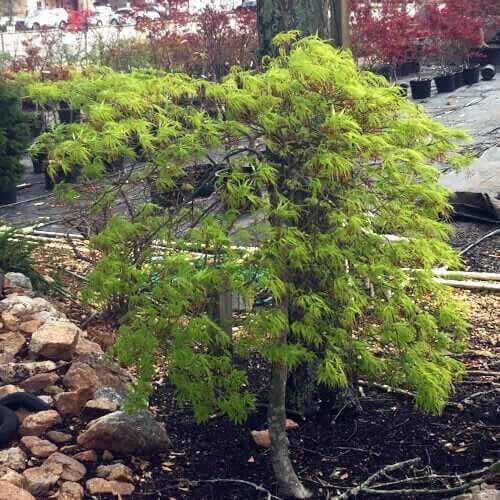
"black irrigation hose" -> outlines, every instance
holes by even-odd
[[[44,411],[50,408],[44,401],[33,395],[25,392],[17,392],[8,395],[0,399],[0,445],[8,443],[14,436],[19,426],[18,418],[14,411],[20,408],[25,408],[32,411]]]

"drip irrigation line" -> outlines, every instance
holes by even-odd
[[[468,245],[463,249],[459,252],[459,255],[464,255],[481,243],[487,239],[496,235],[500,233],[500,228],[499,228],[488,233],[480,238],[474,242]]]

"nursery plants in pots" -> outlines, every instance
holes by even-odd
[[[376,12],[368,2],[352,0],[351,4],[352,12],[352,49],[356,57],[363,59],[365,65],[370,68],[377,68],[376,72],[382,74],[389,80],[395,79],[397,75],[402,76],[407,76],[416,71],[415,60],[408,55],[412,53],[412,47],[415,39],[419,38],[418,27],[407,9],[402,7],[402,2],[398,0],[382,0]]]
[[[455,88],[458,89],[464,86],[463,72],[463,68],[460,67],[460,68],[454,70],[454,72]]]
[[[465,68],[464,67],[463,76],[464,84],[469,86],[478,83],[480,78],[480,66],[478,65],[472,65]]]
[[[413,99],[419,100],[431,97],[432,79],[423,77],[416,79],[410,81],[411,92]]]
[[[20,161],[22,153],[26,150],[29,132],[27,120],[21,110],[21,104],[19,98],[7,82],[0,82],[0,192],[0,205],[14,203],[17,198],[17,190],[16,186],[22,178],[23,171],[23,167]]]
[[[456,90],[455,79],[455,74],[450,71],[445,71],[434,78],[436,86],[437,92],[440,93],[452,92]]]

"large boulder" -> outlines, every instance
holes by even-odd
[[[165,449],[170,446],[170,441],[163,425],[156,421],[150,413],[144,411],[133,415],[128,415],[121,411],[117,411],[99,418],[91,422],[86,430],[78,436],[77,442],[81,446],[88,449],[109,450],[126,454],[139,454],[146,453],[161,449]]]
[[[96,353],[92,353],[79,356],[77,361],[73,362],[63,379],[64,384],[71,390],[76,390],[87,387],[91,387],[96,391],[106,389],[108,393],[117,394],[113,398],[114,401],[127,394],[132,378],[128,372],[121,368],[119,364],[100,354]],[[109,399],[106,395],[100,395],[98,398]]]
[[[53,360],[63,360],[67,361],[71,360],[80,335],[80,329],[71,322],[59,320],[61,321],[49,321],[33,333],[29,347],[30,352],[38,356]]]
[[[25,362],[0,364],[0,382],[8,384],[17,383],[40,373],[47,373],[56,370],[57,366],[53,361],[42,361],[40,362]]]

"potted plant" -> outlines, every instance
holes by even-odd
[[[476,5],[468,0],[455,0],[447,1],[440,9],[440,29],[442,36],[443,45],[448,53],[449,60],[453,59],[463,65],[463,83],[467,85],[472,85],[479,81],[480,73],[480,69],[479,65],[471,63],[471,48],[480,45],[482,36],[481,25],[481,20]]]
[[[411,93],[413,99],[418,100],[429,98],[431,96],[432,86],[432,78],[427,74],[422,72],[422,66],[421,61],[434,54],[435,48],[433,44],[429,43],[429,39],[424,29],[420,28],[420,38],[416,40],[414,52],[416,59],[418,62],[415,69],[417,69],[416,78],[410,80]]]
[[[22,153],[25,151],[27,144],[29,131],[26,117],[22,114],[20,99],[6,82],[0,82],[0,109],[3,111],[0,114],[0,205],[8,204],[16,202],[17,198],[17,184],[21,181],[23,172],[23,167],[20,161]]]
[[[399,0],[382,0],[376,12],[368,2],[352,1],[352,31],[353,51],[357,57],[361,58],[368,67],[375,68],[375,72],[382,75],[389,81],[396,81],[398,76],[407,76],[415,72],[417,68],[414,59],[410,57],[413,40],[417,35],[414,29],[415,25],[411,16],[407,9],[403,8]],[[400,90],[404,95],[407,85]]]

